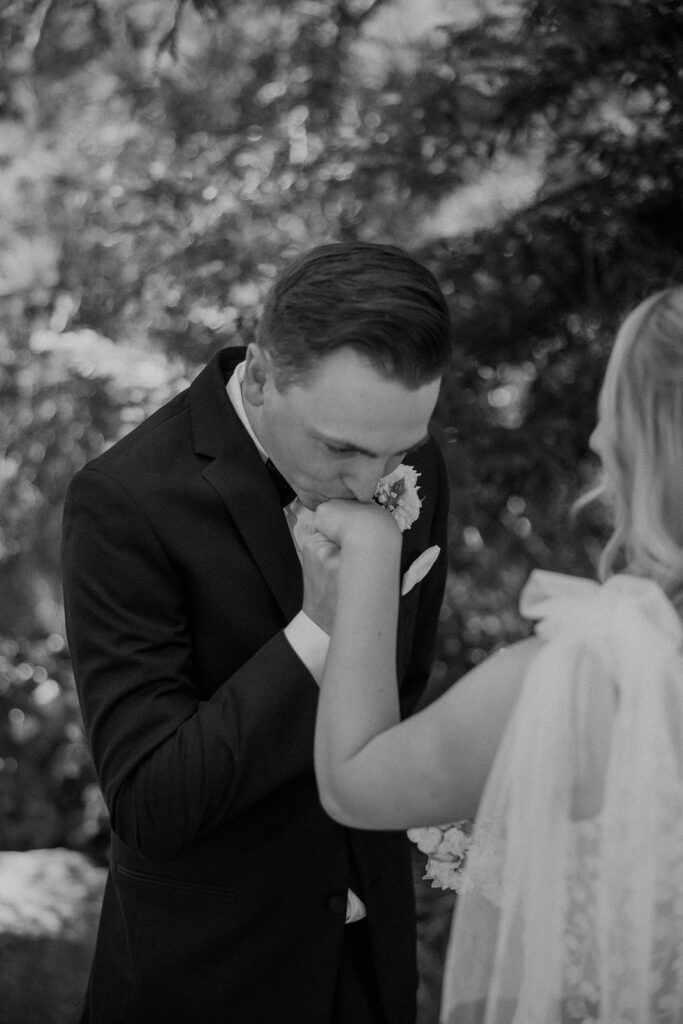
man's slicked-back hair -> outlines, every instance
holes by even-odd
[[[255,339],[269,353],[275,365],[279,389],[306,380],[320,359],[342,347],[350,347],[365,357],[378,372],[413,389],[438,378],[444,371],[451,355],[451,325],[448,307],[438,283],[430,271],[402,250],[394,246],[372,243],[355,242],[323,244],[293,259],[275,281],[267,297]]]

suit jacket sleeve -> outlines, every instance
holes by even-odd
[[[188,624],[189,612],[183,582],[145,512],[117,480],[88,466],[72,481],[65,507],[63,542],[64,595],[69,644],[86,731],[113,829],[124,842],[153,861],[170,860],[204,834],[310,768],[318,688],[280,630],[211,695],[202,700]]]

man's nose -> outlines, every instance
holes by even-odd
[[[372,483],[365,481],[346,481],[346,485],[352,493],[355,500],[362,503],[370,503],[376,490],[379,476]]]
[[[371,501],[375,493],[380,478],[393,470],[400,462],[400,458],[393,457],[386,461],[379,459],[369,460],[361,466],[357,466],[352,474],[346,478],[345,484],[353,493],[355,500],[364,503]]]

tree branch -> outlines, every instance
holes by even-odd
[[[337,8],[337,22],[340,28],[358,28],[375,13],[378,9],[386,4],[387,0],[372,0],[364,10],[357,12],[352,11],[349,5],[349,0],[339,0]]]
[[[168,32],[162,37],[157,46],[157,57],[168,51],[173,60],[177,60],[178,56],[177,45],[177,38],[182,12],[188,0],[176,0],[176,7],[172,25]]]

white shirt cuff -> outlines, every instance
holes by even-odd
[[[330,638],[305,612],[300,611],[285,628],[284,632],[287,639],[294,651],[309,671],[319,686],[321,685],[326,659],[330,643]]]

